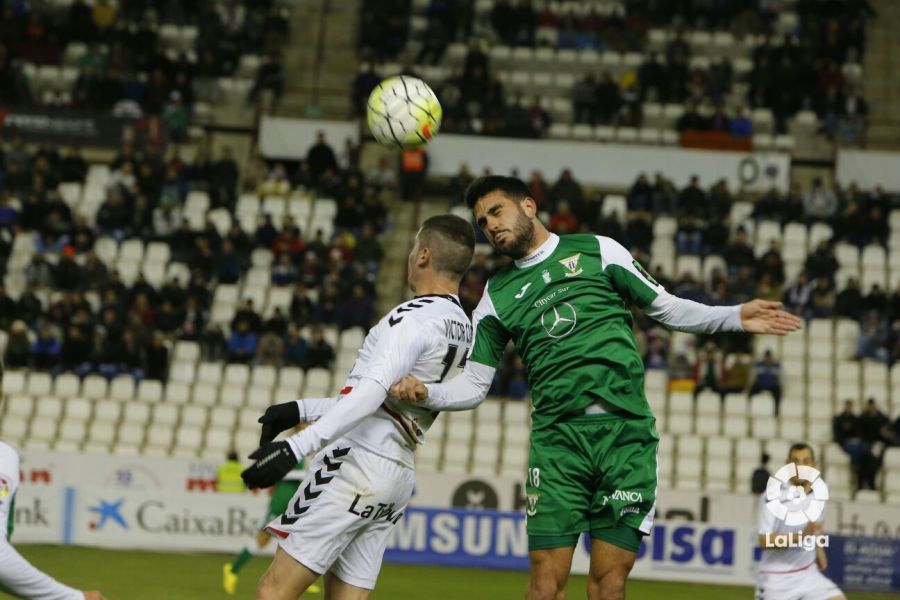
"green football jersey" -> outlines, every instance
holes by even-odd
[[[571,416],[583,415],[586,408],[600,400],[637,416],[652,416],[644,391],[644,366],[632,330],[632,316],[627,306],[629,302],[645,308],[663,290],[620,244],[609,238],[588,234],[553,236],[538,252],[505,267],[490,278],[480,303],[474,312],[475,338],[470,360],[493,367],[498,366],[508,340],[513,340],[526,368],[534,407],[533,428],[538,429]]]

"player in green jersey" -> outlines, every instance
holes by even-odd
[[[589,234],[558,236],[549,232],[537,218],[537,207],[526,185],[515,177],[489,176],[476,179],[466,191],[466,200],[493,248],[515,260],[490,278],[472,320],[475,327],[475,341],[463,373],[445,383],[424,385],[408,376],[391,388],[391,394],[436,410],[464,410],[476,407],[486,396],[508,340],[513,340],[526,368],[533,402],[532,427],[526,488],[526,513],[531,567],[528,600],[564,599],[574,550],[581,533],[591,534],[591,556],[588,595],[592,600],[624,599],[626,579],[633,565],[641,539],[651,531],[656,501],[658,432],[644,392],[644,367],[632,330],[631,303],[669,328],[696,333],[735,331],[784,335],[800,328],[800,320],[781,309],[780,303],[756,300],[738,306],[712,307],[675,297],[664,290],[620,244],[610,238]]]
[[[305,476],[305,464],[302,460],[280,481],[273,487],[267,508],[267,512],[262,522],[260,530],[256,535],[254,550],[246,546],[235,556],[233,561],[223,566],[223,587],[227,594],[235,595],[239,572],[247,562],[267,545],[272,538],[264,529],[270,522],[284,514],[292,497]],[[310,592],[315,593],[321,590],[311,587]]]

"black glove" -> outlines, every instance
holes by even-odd
[[[298,460],[290,446],[286,441],[265,444],[248,456],[256,462],[242,472],[241,476],[248,488],[267,488],[277,483],[296,466]]]
[[[262,424],[260,442],[260,446],[264,446],[270,442],[281,432],[297,425],[300,423],[300,414],[297,402],[292,401],[290,402],[273,405],[268,407],[263,415],[257,421]]]

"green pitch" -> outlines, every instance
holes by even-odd
[[[86,589],[99,588],[109,600],[198,600],[228,598],[221,589],[221,566],[231,558],[224,555],[164,553],[34,545],[19,546],[20,552],[38,567],[69,585]],[[520,572],[393,565],[385,565],[376,590],[372,597],[376,600],[434,599],[449,600],[494,600],[519,599],[523,597],[528,575]],[[628,585],[628,600],[724,600],[753,597],[751,588],[633,580]],[[269,563],[268,557],[255,558],[241,571],[236,598],[252,598],[256,582]],[[569,598],[581,599],[586,597],[586,577],[574,577],[569,588]],[[890,596],[875,594],[849,594],[848,600],[884,600]],[[0,591],[0,599],[12,598]],[[309,597],[322,598],[321,593]]]

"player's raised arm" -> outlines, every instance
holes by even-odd
[[[797,317],[783,310],[780,303],[761,300],[754,300],[741,305],[725,306],[711,306],[677,297],[669,293],[650,276],[623,246],[611,238],[596,236],[600,245],[603,268],[609,272],[611,280],[619,293],[625,298],[641,307],[647,315],[673,329],[693,333],[715,333],[721,331],[744,331],[749,333],[783,335],[799,329],[801,324]]]
[[[402,400],[420,405],[433,410],[450,411],[461,411],[475,408],[484,400],[491,386],[496,369],[500,362],[510,335],[501,322],[491,300],[488,289],[488,284],[479,303],[473,313],[472,319],[474,328],[474,345],[463,372],[446,382],[425,384],[414,377],[408,376],[396,381],[389,391],[391,395]]]
[[[364,419],[373,414],[384,401],[390,384],[403,375],[410,372],[429,341],[413,319],[405,319],[386,330],[373,351],[373,360],[354,388],[337,402],[311,426],[283,441],[264,445],[249,456],[257,461],[241,474],[247,486],[252,488],[269,486],[280,480],[301,458],[317,451],[330,442],[335,440],[354,428]]]
[[[257,421],[262,424],[260,443],[261,447],[270,442],[281,432],[307,422],[315,421],[328,411],[337,402],[338,398],[310,398],[277,404],[268,407],[265,412]]]

